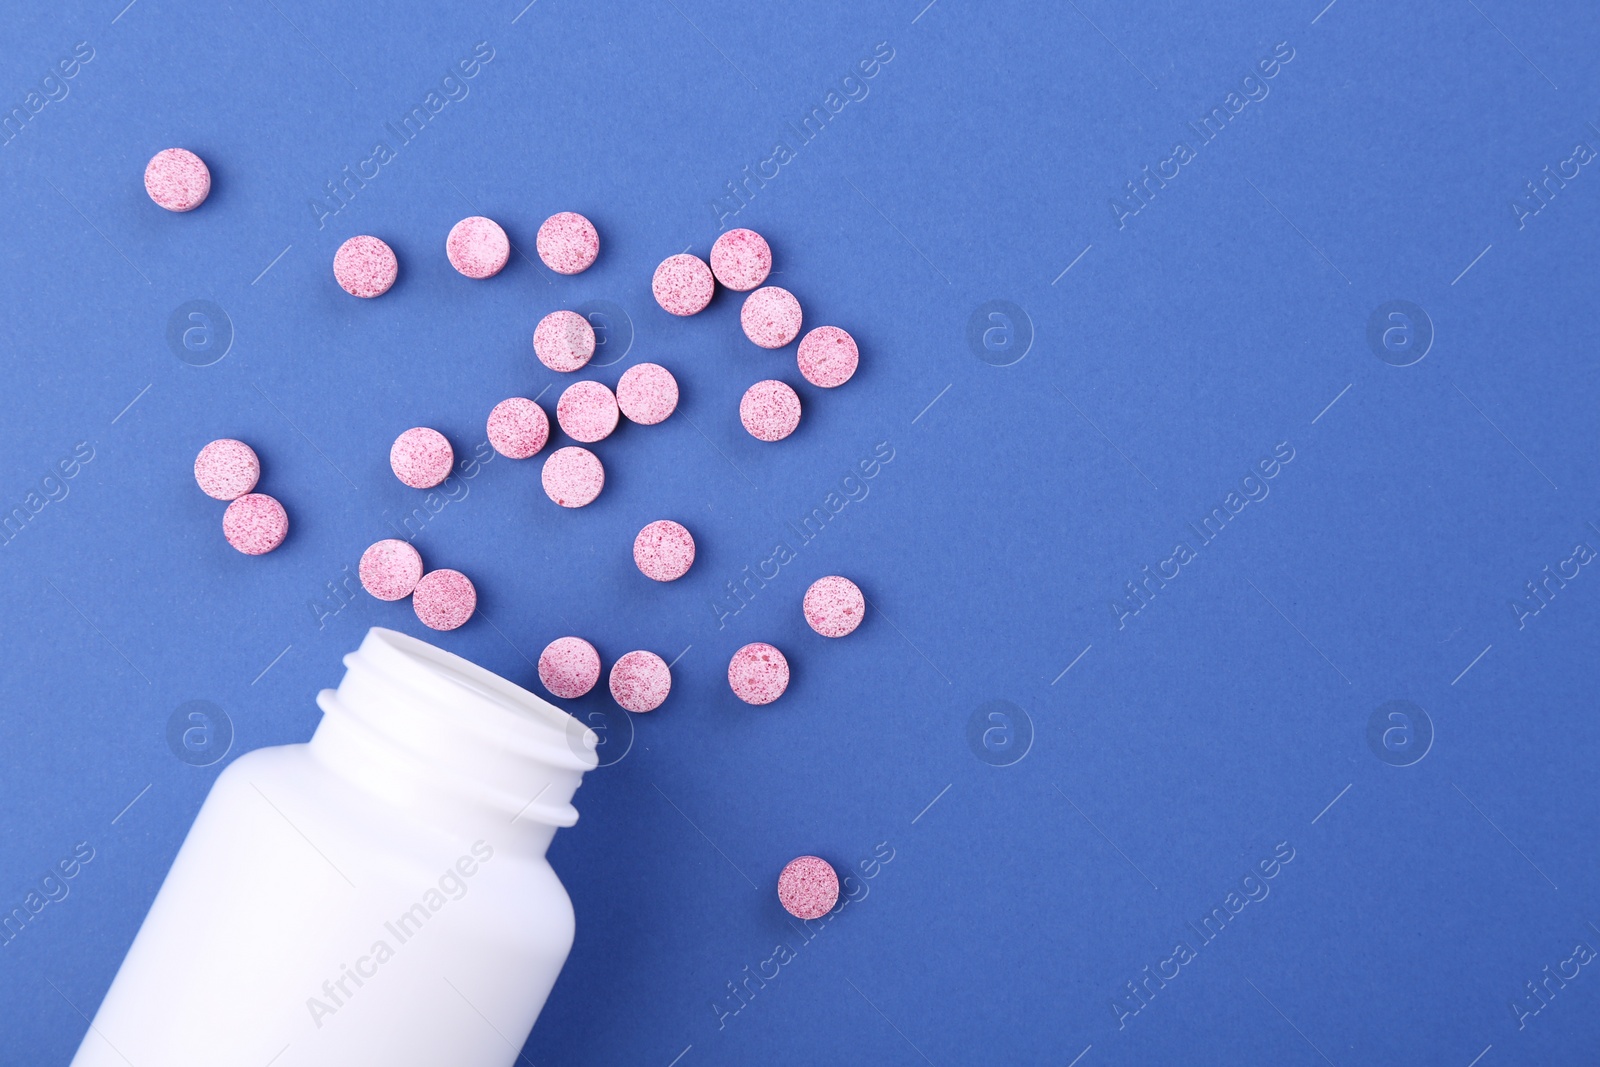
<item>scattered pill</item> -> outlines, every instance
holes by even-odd
[[[427,427],[414,427],[398,436],[391,448],[390,461],[392,469],[401,482],[413,488],[426,489],[439,485],[449,476],[454,460],[453,451],[447,439],[437,431]]]
[[[728,680],[733,692],[744,702],[754,705],[769,704],[781,696],[787,687],[790,677],[789,667],[783,654],[769,643],[757,642],[744,645],[733,654],[728,669]]]
[[[287,535],[289,523],[285,508],[274,498],[266,494],[250,493],[241,496],[232,501],[224,512],[223,527],[225,537],[231,546],[246,555],[261,555],[269,552],[281,545]]]
[[[681,577],[692,567],[696,552],[695,542],[689,531],[679,523],[669,520],[658,520],[645,526],[636,537],[633,548],[633,555],[637,566],[644,575],[658,582],[671,582]]]
[[[859,626],[864,616],[865,602],[862,592],[855,583],[841,576],[827,576],[818,579],[808,589],[803,599],[803,612],[808,623],[814,631],[825,637],[836,638],[848,635]]]
[[[536,238],[536,248],[541,259],[551,270],[564,275],[574,275],[588,269],[596,260],[599,249],[599,236],[593,224],[583,215],[572,212],[560,212],[551,216],[541,225]]]
[[[588,693],[599,680],[601,672],[600,658],[594,647],[582,638],[569,636],[555,639],[543,650],[538,662],[538,671],[541,682],[552,694],[564,699],[575,699]]]
[[[596,339],[593,327],[584,316],[570,310],[558,310],[545,316],[536,327],[533,339],[533,346],[540,361],[550,369],[560,372],[575,372],[587,364],[594,354]]]
[[[794,432],[800,422],[801,408],[799,397],[793,389],[785,383],[775,380],[764,380],[754,384],[745,393],[740,403],[740,418],[747,431],[760,440],[770,442],[782,440]]]
[[[349,294],[363,298],[374,298],[387,292],[395,282],[398,271],[397,260],[393,251],[385,242],[375,237],[363,235],[349,238],[337,250],[333,264],[334,274],[340,286]]]
[[[786,864],[778,879],[778,895],[783,908],[797,919],[808,920],[819,918],[831,911],[838,901],[840,884],[836,871],[828,862],[817,856],[800,856]]]
[[[604,470],[599,458],[586,449],[576,446],[567,446],[554,451],[546,460],[541,475],[542,486],[551,500],[564,507],[573,508],[586,506],[598,496],[604,485]]]
[[[643,425],[655,425],[665,420],[675,409],[680,395],[675,378],[666,368],[654,363],[641,363],[630,368],[621,375],[616,391],[616,399],[621,412],[632,422]]]
[[[743,292],[754,289],[762,284],[770,274],[772,263],[771,249],[766,240],[752,230],[740,228],[725,232],[714,242],[710,255],[710,266],[718,282],[730,289]]]
[[[604,439],[616,429],[619,419],[618,401],[608,386],[596,381],[579,381],[564,390],[557,404],[557,419],[562,431],[575,440],[585,443],[593,443]]]
[[[450,264],[461,274],[471,279],[485,279],[498,274],[506,265],[510,252],[510,242],[503,228],[493,220],[480,216],[471,216],[456,223],[447,235],[446,250]]]
[[[467,622],[475,611],[477,599],[474,585],[466,575],[453,569],[439,569],[426,574],[417,582],[412,595],[413,608],[419,620],[431,629],[442,631],[454,630]]]
[[[822,388],[834,388],[847,382],[856,371],[859,361],[859,351],[856,343],[849,333],[840,328],[832,326],[820,326],[809,331],[801,341],[797,350],[797,359],[800,372],[809,383]]]
[[[180,148],[169,148],[159,152],[148,162],[144,175],[144,183],[148,194],[155,203],[168,211],[180,213],[192,210],[205,201],[211,188],[211,177],[207,165],[193,152]]]
[[[638,713],[650,712],[660,706],[671,692],[671,674],[669,666],[660,656],[650,651],[636,650],[625,654],[615,662],[609,676],[609,687],[614,700],[627,711]]]
[[[757,345],[770,349],[780,348],[793,341],[799,333],[802,323],[802,312],[799,302],[789,291],[777,286],[766,286],[755,291],[746,298],[741,311],[741,325],[746,336]]]
[[[536,402],[520,397],[512,397],[497,404],[487,419],[487,439],[499,454],[514,459],[526,459],[538,453],[545,445],[549,436],[549,420],[543,409]]]
[[[230,501],[252,491],[259,480],[260,464],[257,455],[249,445],[235,439],[219,439],[206,444],[198,454],[194,464],[194,476],[201,489],[213,499]]]
[[[372,544],[363,554],[357,567],[362,586],[375,598],[385,601],[396,601],[412,594],[423,576],[424,568],[420,554],[409,542],[397,539],[385,539]]]
[[[715,285],[712,272],[705,262],[692,254],[682,253],[669,257],[658,266],[653,277],[652,288],[656,300],[663,309],[676,316],[691,316],[703,310],[711,300]]]

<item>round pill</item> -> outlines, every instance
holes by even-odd
[[[745,645],[734,653],[728,668],[728,680],[733,692],[744,702],[754,705],[770,704],[783,694],[789,682],[790,672],[786,659],[778,649],[767,643],[757,642]]]
[[[794,432],[800,421],[801,409],[799,397],[793,389],[785,383],[775,380],[764,380],[753,385],[746,391],[740,403],[740,418],[747,431],[760,440],[770,442],[782,440]]]
[[[219,439],[206,444],[198,454],[194,464],[194,476],[201,489],[211,498],[230,501],[252,491],[259,480],[260,466],[258,456],[249,445],[235,439]]]
[[[560,212],[551,216],[541,225],[536,238],[537,252],[541,259],[551,270],[564,275],[573,275],[588,269],[596,260],[599,249],[599,236],[593,224],[583,215],[572,212]]]
[[[765,281],[771,270],[772,260],[770,247],[764,238],[752,230],[740,228],[725,232],[714,242],[710,255],[710,267],[718,282],[730,289],[743,292],[754,289]]]
[[[284,508],[277,500],[267,494],[249,493],[235,499],[228,506],[223,515],[223,531],[228,544],[246,555],[261,555],[276,549],[284,540],[288,531],[288,518]]]
[[[711,300],[715,285],[712,272],[705,262],[692,254],[682,253],[669,257],[658,266],[653,277],[652,288],[656,300],[663,309],[676,316],[691,316],[703,310]]]
[[[576,446],[567,446],[557,450],[548,457],[541,472],[542,485],[549,499],[564,507],[573,508],[586,506],[598,496],[604,486],[604,470],[599,458],[586,449]]]
[[[205,201],[211,188],[211,177],[207,165],[193,152],[180,148],[169,148],[159,152],[148,162],[144,175],[144,183],[148,194],[155,203],[166,210],[179,213],[191,211]]]
[[[840,883],[834,868],[826,861],[817,856],[800,856],[786,864],[778,879],[778,895],[783,908],[796,918],[807,920],[819,918],[833,909],[839,897]]]
[[[399,480],[412,488],[427,489],[439,485],[449,476],[454,460],[453,451],[447,439],[437,431],[426,427],[415,427],[400,434],[391,447],[390,461],[392,469]]]
[[[802,311],[798,301],[788,290],[775,286],[766,286],[755,291],[746,298],[741,311],[741,325],[746,336],[757,345],[770,349],[780,348],[791,342],[799,333],[802,323]]]
[[[487,423],[487,438],[498,453],[511,459],[526,459],[538,453],[546,444],[549,434],[549,421],[543,409],[536,402],[520,397],[513,397],[500,402],[490,413]]]
[[[809,331],[801,341],[797,350],[797,359],[800,372],[809,383],[822,388],[834,388],[847,382],[856,371],[859,361],[859,350],[854,340],[848,332],[833,326],[820,326]]]
[[[650,651],[637,650],[627,653],[615,662],[609,676],[609,687],[614,700],[627,711],[638,713],[650,712],[660,706],[668,696],[671,688],[671,675],[669,666],[660,656]]]
[[[634,561],[644,575],[658,582],[674,581],[687,573],[695,559],[696,547],[692,536],[684,526],[671,520],[658,520],[645,526],[636,537],[633,548]]]
[[[594,354],[596,339],[593,327],[584,316],[570,310],[559,310],[546,315],[537,326],[533,338],[533,346],[540,361],[550,369],[560,372],[575,372],[587,364]]]
[[[575,440],[585,443],[593,443],[604,439],[615,430],[619,420],[619,410],[616,398],[608,387],[598,381],[579,381],[564,390],[557,404],[557,420],[562,430]]]
[[[396,280],[398,269],[397,260],[393,251],[385,242],[375,237],[363,235],[349,238],[338,249],[334,258],[333,269],[338,284],[349,294],[363,298],[374,298],[388,291]]]
[[[621,412],[632,422],[643,425],[652,425],[660,423],[673,413],[680,397],[675,377],[665,368],[655,363],[641,363],[630,368],[621,375],[616,391],[616,399]]]
[[[503,228],[493,220],[480,216],[473,216],[461,220],[453,226],[447,237],[446,248],[448,260],[457,271],[468,278],[483,279],[496,275],[506,266],[510,252],[510,242]]]
[[[413,593],[423,575],[423,562],[417,550],[407,541],[396,539],[385,539],[372,544],[363,554],[357,567],[362,586],[375,598],[386,601],[397,601]]]
[[[825,637],[836,638],[848,635],[859,626],[864,616],[865,602],[862,592],[855,583],[841,576],[826,576],[815,581],[808,589],[803,599],[803,612],[808,623],[815,632]]]
[[[565,699],[575,699],[588,693],[599,680],[601,672],[600,658],[594,647],[582,638],[569,636],[555,639],[543,650],[538,662],[538,671],[541,682],[555,696]]]
[[[441,569],[427,573],[416,583],[412,596],[413,608],[419,620],[431,629],[442,631],[454,630],[467,622],[475,611],[477,599],[474,585],[466,575],[453,569]]]

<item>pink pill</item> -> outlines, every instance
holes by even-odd
[[[557,420],[562,430],[575,440],[585,443],[593,443],[604,439],[615,430],[619,420],[618,400],[607,386],[597,381],[580,381],[568,387],[562,394],[557,403]]]
[[[550,217],[541,225],[536,238],[536,248],[541,259],[551,270],[564,275],[573,275],[588,269],[596,260],[599,249],[599,236],[593,224],[583,215],[572,212],[560,212]]]
[[[675,377],[665,368],[655,363],[642,363],[625,370],[618,383],[615,397],[622,413],[632,422],[643,425],[652,425],[660,423],[673,413],[680,397]]]
[[[543,409],[536,402],[520,397],[513,397],[500,402],[490,413],[487,424],[487,436],[490,443],[501,455],[514,459],[526,459],[538,453],[545,445],[549,436],[549,420]]]
[[[592,325],[580,314],[567,310],[559,310],[546,315],[537,326],[533,338],[533,346],[540,361],[550,369],[560,372],[575,372],[587,364],[594,354],[596,339]]]
[[[668,257],[657,267],[651,287],[656,300],[663,309],[676,316],[691,316],[703,310],[711,300],[715,284],[711,270],[704,261],[691,254],[682,253]]]
[[[809,383],[822,388],[832,388],[842,385],[852,377],[858,367],[859,351],[854,340],[848,332],[833,326],[820,326],[809,331],[801,341],[797,350],[797,359],[800,372]]]
[[[778,895],[783,908],[796,918],[807,920],[819,918],[833,909],[839,897],[840,881],[834,869],[827,861],[815,856],[801,856],[789,862],[781,872],[778,882]]]
[[[614,700],[627,711],[638,713],[650,712],[660,706],[671,692],[671,675],[669,665],[658,655],[650,651],[638,650],[627,653],[615,662],[609,676],[609,687]]]
[[[446,249],[449,262],[460,273],[469,278],[484,279],[498,274],[507,263],[510,252],[510,242],[503,228],[493,220],[480,216],[473,216],[461,220],[453,226],[447,237]]]
[[[766,286],[755,291],[746,298],[741,311],[741,324],[744,332],[751,341],[764,348],[773,349],[780,348],[793,341],[801,329],[802,313],[798,300],[787,290],[776,286]]]
[[[695,559],[696,547],[692,536],[684,526],[671,520],[658,520],[645,526],[636,537],[633,548],[634,559],[640,571],[648,577],[659,582],[674,581],[687,573]]]
[[[771,271],[772,259],[770,247],[764,238],[752,230],[740,228],[728,231],[719,236],[711,249],[710,266],[718,282],[730,289],[743,292],[754,289],[765,281]]]
[[[439,485],[449,476],[454,460],[453,451],[447,439],[437,431],[426,427],[415,427],[400,434],[392,445],[390,458],[391,468],[400,481],[413,488],[426,489]]]
[[[586,449],[574,445],[557,449],[546,459],[541,475],[542,486],[551,500],[564,507],[573,508],[586,506],[599,496],[604,484],[604,470],[599,458]]]
[[[231,501],[253,490],[259,480],[260,464],[256,453],[246,443],[232,439],[220,439],[211,442],[202,448],[194,463],[194,476],[201,489],[212,498]]]
[[[764,380],[753,385],[747,390],[740,402],[740,418],[747,431],[759,440],[770,442],[782,440],[794,432],[800,421],[801,409],[799,397],[790,386],[778,380]]]
[[[735,652],[729,664],[728,673],[729,684],[736,696],[748,704],[763,705],[771,703],[783,694],[789,682],[790,672],[786,659],[778,649],[767,643],[757,642],[745,645]]]
[[[584,639],[570,636],[553,640],[542,652],[538,664],[538,671],[541,682],[555,696],[565,699],[574,699],[584,696],[597,684],[601,673],[600,657],[594,647]]]
[[[819,579],[810,586],[803,599],[803,612],[808,623],[814,631],[825,637],[836,638],[848,635],[859,626],[864,616],[865,602],[863,594],[857,585],[848,579],[840,576],[827,576]]]
[[[441,569],[424,574],[416,584],[412,594],[413,608],[419,620],[431,629],[442,631],[454,630],[467,622],[475,611],[477,599],[474,584],[461,572],[451,569]]]
[[[363,554],[358,565],[358,575],[363,586],[372,596],[385,601],[396,601],[412,594],[423,575],[424,567],[419,553],[410,543],[397,539],[386,539],[374,543]]]
[[[156,204],[169,211],[181,213],[191,211],[205,201],[210,191],[211,177],[207,165],[194,153],[182,148],[170,148],[159,152],[148,162],[143,181],[148,194]]]
[[[261,555],[276,549],[284,540],[288,531],[288,517],[282,505],[274,498],[266,494],[250,493],[234,499],[223,513],[223,531],[228,543],[242,553],[249,555]]]
[[[387,292],[395,282],[398,271],[397,260],[393,251],[386,243],[375,237],[363,235],[353,237],[345,241],[336,252],[333,268],[337,283],[349,294],[363,298],[374,298]]]

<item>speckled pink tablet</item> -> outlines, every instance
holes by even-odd
[[[740,228],[724,232],[714,243],[710,253],[710,266],[718,282],[730,289],[743,292],[751,290],[762,284],[770,274],[772,263],[771,249],[765,239],[752,230]]]
[[[349,294],[363,298],[374,298],[383,294],[391,288],[397,278],[398,266],[394,252],[385,242],[375,237],[363,235],[349,238],[338,249],[334,258],[333,269],[338,284]]]
[[[555,639],[543,650],[538,662],[538,671],[541,682],[555,696],[565,699],[575,699],[588,693],[599,680],[601,672],[600,658],[594,647],[582,638],[569,636]]]
[[[793,341],[800,331],[802,323],[802,310],[798,301],[788,290],[775,286],[766,286],[755,291],[746,298],[741,310],[741,325],[746,336],[757,345],[770,349],[780,348]]]
[[[234,499],[223,513],[223,530],[228,543],[237,550],[248,555],[261,555],[269,552],[281,545],[287,535],[289,524],[285,509],[277,500],[266,494],[250,493]]]
[[[420,554],[409,542],[397,539],[385,539],[372,544],[363,554],[357,567],[362,586],[375,598],[386,601],[396,601],[412,594],[423,576],[424,568]]]
[[[475,611],[477,599],[474,584],[462,573],[452,569],[441,569],[427,573],[418,581],[412,594],[413,608],[419,620],[431,629],[442,631],[454,630],[467,622]]]
[[[795,858],[785,866],[778,880],[778,895],[783,908],[795,917],[804,920],[816,919],[828,913],[837,903],[840,890],[840,881],[833,867],[826,860],[810,855]]]
[[[593,224],[583,215],[572,212],[561,212],[551,216],[541,225],[536,238],[537,252],[541,259],[551,270],[564,275],[573,275],[588,269],[596,260],[599,249],[599,236]]]
[[[863,594],[857,585],[848,579],[840,576],[826,576],[815,581],[808,589],[803,599],[803,612],[808,623],[814,631],[825,637],[836,638],[848,635],[859,626],[864,616],[865,602]]]
[[[498,274],[506,265],[510,252],[509,239],[501,226],[490,218],[473,216],[461,220],[453,226],[447,237],[446,250],[449,261],[458,272],[469,278],[484,279]]]
[[[573,508],[586,506],[599,496],[604,484],[604,470],[599,458],[586,449],[576,446],[567,446],[554,451],[546,460],[541,475],[542,486],[551,500],[564,507]]]
[[[617,399],[608,387],[598,381],[579,381],[564,390],[557,404],[557,419],[562,431],[575,440],[585,443],[593,443],[604,439],[616,429],[619,419],[619,411]]]
[[[842,385],[852,377],[859,363],[859,350],[854,340],[848,332],[833,326],[820,326],[809,331],[801,341],[797,350],[797,360],[800,372],[809,383],[822,388],[832,388]]]
[[[413,488],[426,489],[439,485],[449,476],[454,460],[453,451],[447,439],[437,431],[427,427],[415,427],[400,434],[391,447],[390,461],[392,469],[401,482]]]
[[[533,401],[519,396],[500,401],[490,413],[487,423],[487,439],[499,454],[514,459],[526,459],[538,453],[545,445],[549,436],[549,420],[543,409]]]
[[[658,520],[645,526],[636,537],[633,548],[634,560],[641,572],[651,579],[661,582],[674,581],[687,573],[695,559],[696,547],[692,536],[684,526],[671,520]]]
[[[790,386],[778,380],[764,380],[753,385],[747,390],[740,402],[740,418],[747,431],[760,440],[770,442],[782,440],[794,432],[800,422],[801,408],[799,397]]]
[[[581,314],[568,310],[559,310],[546,315],[537,326],[533,338],[533,346],[540,361],[552,370],[565,373],[577,371],[587,364],[594,354],[596,339],[592,325]]]
[[[729,664],[728,679],[733,692],[744,702],[754,705],[770,704],[783,694],[789,682],[790,672],[786,659],[778,649],[767,643],[757,642],[745,645],[735,652]]]
[[[616,399],[621,412],[632,422],[643,425],[653,425],[664,421],[675,409],[680,395],[675,378],[666,368],[654,363],[641,363],[630,368],[621,375],[616,391]]]
[[[252,448],[243,442],[233,439],[217,439],[203,447],[194,462],[194,476],[201,489],[209,496],[216,499],[230,501],[252,491],[259,480],[260,464],[257,455]]]
[[[148,162],[144,175],[144,183],[148,194],[155,203],[166,210],[179,213],[191,211],[205,201],[211,188],[211,177],[207,165],[194,153],[182,148],[169,148],[159,152]]]
[[[703,310],[711,300],[715,284],[711,270],[704,261],[691,254],[682,253],[668,257],[658,266],[653,277],[652,288],[656,300],[663,309],[676,316],[691,316]]]
[[[670,693],[671,675],[669,666],[660,656],[650,651],[638,650],[627,653],[615,662],[609,676],[609,687],[614,700],[626,710],[636,713],[650,712],[662,704]]]

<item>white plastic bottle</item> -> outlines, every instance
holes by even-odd
[[[73,1061],[74,1067],[359,1067],[508,1067],[515,1062],[567,956],[575,932],[571,902],[544,855],[556,829],[577,821],[570,798],[596,761],[596,735],[552,704],[465,660],[398,632],[375,628],[345,661],[347,672],[338,688],[318,694],[324,717],[309,743],[256,750],[236,759],[217,779]]]

